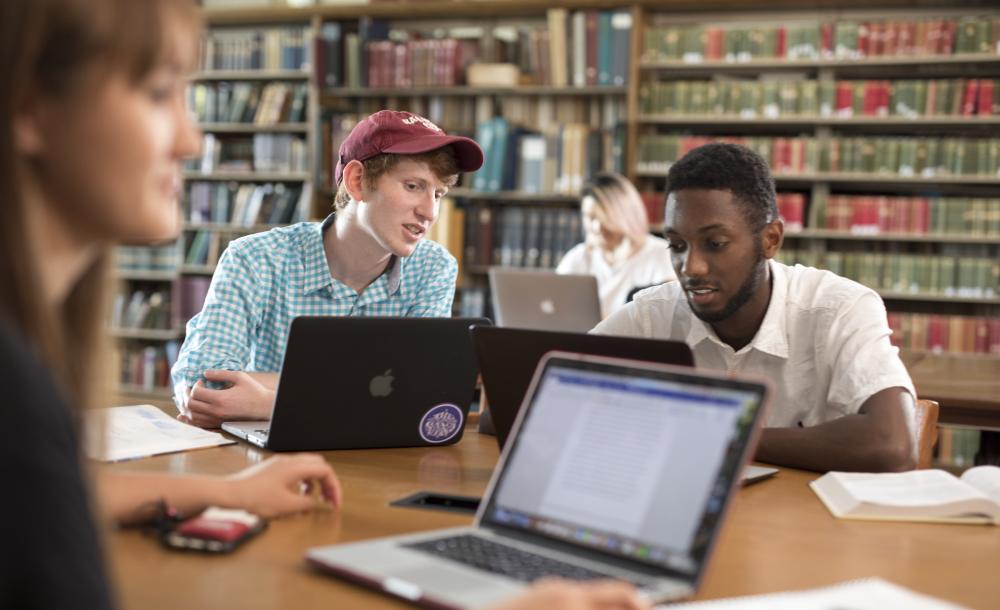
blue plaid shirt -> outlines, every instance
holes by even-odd
[[[275,373],[281,369],[290,325],[296,316],[361,316],[450,317],[455,290],[458,263],[442,245],[423,239],[408,258],[394,258],[390,268],[359,294],[330,275],[323,244],[323,233],[332,221],[332,215],[323,222],[304,222],[233,240],[220,259],[202,310],[187,323],[185,340],[171,374],[177,393],[201,379],[205,370],[216,369]]]

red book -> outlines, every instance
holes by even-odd
[[[898,52],[898,42],[899,36],[898,34],[900,23],[896,21],[891,21],[884,24],[883,35],[883,55],[888,56],[895,56]]]
[[[948,341],[948,326],[945,319],[941,316],[936,315],[930,317],[928,332],[928,349],[936,352],[943,351],[947,345]]]
[[[993,103],[996,80],[992,79],[980,79],[979,84],[979,92],[978,101],[976,105],[976,114],[980,116],[989,116],[993,114]]]
[[[925,234],[929,232],[929,226],[930,207],[929,200],[925,197],[917,197],[914,202],[914,223],[912,227],[912,232],[919,234]]]
[[[956,34],[957,24],[956,20],[943,20],[941,26],[941,33],[938,41],[937,54],[946,55],[951,55],[953,52],[953,48]]]
[[[860,57],[869,57],[873,55],[872,45],[877,41],[877,29],[880,25],[876,23],[859,23],[858,28],[857,48]]]
[[[838,81],[836,88],[836,92],[835,115],[840,116],[851,116],[853,105],[853,89],[854,83],[851,81]]]
[[[664,219],[665,205],[665,196],[663,192],[648,191],[640,194],[643,203],[646,211],[650,225],[657,225],[663,223]]]
[[[989,318],[982,316],[973,318],[973,323],[975,328],[974,351],[977,353],[989,354],[990,344],[990,337]]]
[[[864,81],[862,113],[863,116],[872,116],[876,115],[879,99],[881,95],[879,81]]]
[[[976,114],[976,105],[980,97],[979,88],[979,79],[966,79],[965,84],[961,107],[961,114],[964,116],[972,116]]]
[[[587,86],[596,86],[598,83],[598,12],[595,10],[589,10],[584,13],[585,25],[585,79]]]
[[[724,58],[724,43],[725,33],[722,28],[712,26],[707,28],[706,33],[706,59],[711,60],[720,60]]]
[[[785,26],[779,26],[776,37],[774,53],[774,58],[785,58],[787,53],[787,30]]]
[[[1000,355],[1000,317],[989,318],[989,353],[995,355]]]
[[[821,24],[820,29],[821,57],[826,58],[833,57],[834,53],[834,23],[829,21]]]
[[[876,114],[879,116],[888,116],[890,113],[890,107],[892,92],[892,81],[884,80],[880,82],[878,89],[879,94],[876,106]]]

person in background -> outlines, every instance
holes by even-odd
[[[787,266],[773,260],[783,242],[783,223],[777,211],[774,181],[766,161],[752,150],[735,144],[713,143],[695,149],[671,166],[667,178],[665,232],[678,281],[647,289],[592,331],[598,333],[684,341],[690,346],[700,367],[754,375],[771,380],[776,391],[755,456],[760,461],[813,470],[899,471],[915,467],[914,386],[891,341],[883,300],[871,289],[827,271],[801,266]]]
[[[12,430],[0,447],[0,482],[5,490],[0,515],[0,607],[26,609],[84,608],[98,610],[114,607],[96,521],[139,522],[153,517],[151,508],[166,504],[189,516],[209,505],[242,508],[266,517],[308,510],[316,504],[308,490],[319,488],[326,501],[338,506],[342,494],[330,465],[318,455],[282,456],[226,477],[124,472],[94,466],[96,512],[91,512],[91,485],[80,457],[79,423],[83,409],[104,404],[105,320],[110,249],[116,243],[143,244],[175,239],[180,230],[181,161],[197,152],[199,135],[185,106],[186,75],[194,65],[200,17],[193,0],[7,0],[0,4],[0,159],[0,286],[0,382],[4,420]],[[503,608],[632,609],[648,608],[625,583],[572,584],[554,583],[539,586]]]
[[[586,274],[596,276],[603,318],[625,305],[629,295],[635,288],[659,284],[675,278],[665,240],[650,234],[647,214],[639,193],[625,177],[615,173],[598,173],[584,190],[581,202],[581,212],[586,241],[568,250],[555,271],[561,274]]]
[[[437,218],[441,199],[456,182],[460,172],[477,170],[483,163],[482,149],[470,138],[447,135],[431,121],[409,112],[382,110],[360,121],[340,146],[336,178],[335,210],[325,221],[300,223],[231,241],[220,260],[202,311],[191,319],[172,376],[181,420],[213,429],[230,420],[260,420],[269,419],[292,318],[302,315],[357,316],[450,317],[457,274],[457,261],[443,246],[423,238]]]

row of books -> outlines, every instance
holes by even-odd
[[[304,70],[308,68],[308,45],[310,38],[310,28],[306,25],[262,28],[213,28],[204,32],[200,42],[199,58],[201,71],[224,70]]]
[[[187,184],[184,211],[186,220],[191,223],[227,224],[237,227],[247,227],[264,224],[273,225],[287,224],[304,220],[308,218],[312,193],[311,183],[307,182],[303,185],[276,183],[247,183],[212,181],[192,181]]]
[[[483,148],[485,156],[484,166],[474,174],[472,186],[476,191],[493,192],[514,190],[533,194],[550,193],[570,195],[578,194],[594,173],[604,170],[621,171],[623,166],[625,131],[624,124],[611,129],[594,128],[586,124],[565,124],[544,129],[541,134],[513,125],[501,116],[479,124],[475,138]]]
[[[167,389],[171,387],[170,376],[170,369],[176,361],[179,349],[179,341],[168,341],[156,344],[152,344],[136,342],[127,342],[119,345],[119,358],[120,382],[124,385],[147,390]]]
[[[646,28],[642,57],[644,61],[682,60],[687,62],[716,61],[740,62],[755,59],[781,59],[798,60],[843,59],[852,60],[875,57],[933,56],[1000,52],[1000,17],[993,15],[970,15],[959,18],[921,18],[861,21],[847,19],[794,22],[777,25],[772,22],[751,24],[741,23],[714,25],[659,25]]]
[[[200,157],[188,161],[186,168],[204,173],[219,171],[248,172],[304,172],[308,170],[308,148],[305,138],[299,135],[278,133],[256,133],[249,137],[244,136],[224,137],[207,132],[203,137]]]
[[[924,351],[959,353],[972,353],[1000,355],[1000,317],[928,314],[888,312],[888,323],[893,332],[891,339],[893,344],[901,348]]]
[[[732,142],[750,147],[764,157],[775,174],[846,173],[931,177],[963,176],[1000,177],[1000,138],[912,137],[837,137],[823,138],[808,136],[788,137],[698,136],[674,134],[646,134],[639,137],[637,170],[641,172],[666,173],[672,163],[694,148],[715,141]]]
[[[1000,456],[992,456],[992,461],[984,455],[984,451],[990,443],[984,443],[984,437],[992,437],[993,444],[1000,446],[996,441],[999,433],[988,431],[982,431],[977,428],[963,427],[944,425],[938,429],[938,441],[935,452],[935,462],[939,465],[960,468],[967,468],[975,465],[997,463],[996,459]]]
[[[214,268],[220,257],[230,241],[244,235],[245,233],[221,231],[201,230],[184,231],[184,265]]]
[[[168,330],[177,327],[177,321],[172,310],[170,285],[158,286],[154,289],[127,284],[123,289],[116,294],[113,303],[111,322],[112,327],[131,329],[149,329]]]
[[[242,123],[266,126],[278,123],[297,123],[305,121],[308,92],[308,86],[303,83],[273,82],[264,84],[249,82],[224,82],[195,82],[188,89],[188,104],[200,123]]]
[[[1000,238],[1000,198],[952,197],[918,197],[859,195],[832,195],[816,202],[816,209],[809,214],[814,219],[813,228],[848,232],[854,234],[908,233],[913,234],[933,234],[990,237]]]
[[[799,264],[825,269],[858,282],[879,291],[914,295],[945,296],[969,298],[995,298],[1000,295],[1000,263],[995,256],[972,257],[941,254],[909,254],[897,252],[873,252],[827,251],[783,249],[779,252],[779,259],[786,264]]]
[[[486,206],[468,209],[465,216],[465,250],[463,260],[466,265],[486,266],[495,265],[536,268],[554,268],[567,251],[583,239],[579,212],[574,209],[544,208],[524,206],[506,206],[494,209]]]
[[[498,25],[488,32],[481,26],[443,26],[439,22],[422,24],[410,22],[403,26],[379,19],[360,19],[356,33],[339,22],[324,22],[314,43],[317,81],[327,87],[366,87],[395,88],[463,85],[467,83],[466,72],[470,65],[478,63],[506,63],[516,67],[520,78],[517,84],[564,86],[623,86],[627,80],[630,37],[632,18],[629,11],[568,11],[560,7],[548,10],[545,22],[527,24],[521,21]]]
[[[1000,115],[1000,79],[842,80],[809,80],[767,77],[756,80],[721,79],[709,80],[686,80],[642,83],[639,90],[639,105],[641,113],[666,116],[679,115],[723,115],[744,118],[817,117],[828,118],[875,117],[896,116],[910,118],[929,116],[981,116]]]
[[[166,245],[153,247],[139,246],[117,246],[115,253],[116,267],[121,272],[139,271],[176,272],[181,262],[181,251],[177,241]]]

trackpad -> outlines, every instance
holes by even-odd
[[[504,586],[495,579],[484,577],[478,577],[469,571],[451,568],[441,562],[435,562],[433,566],[412,568],[394,572],[391,576],[413,584],[427,591],[446,591],[450,594],[459,595],[464,591],[475,590],[482,592],[499,585]]]

